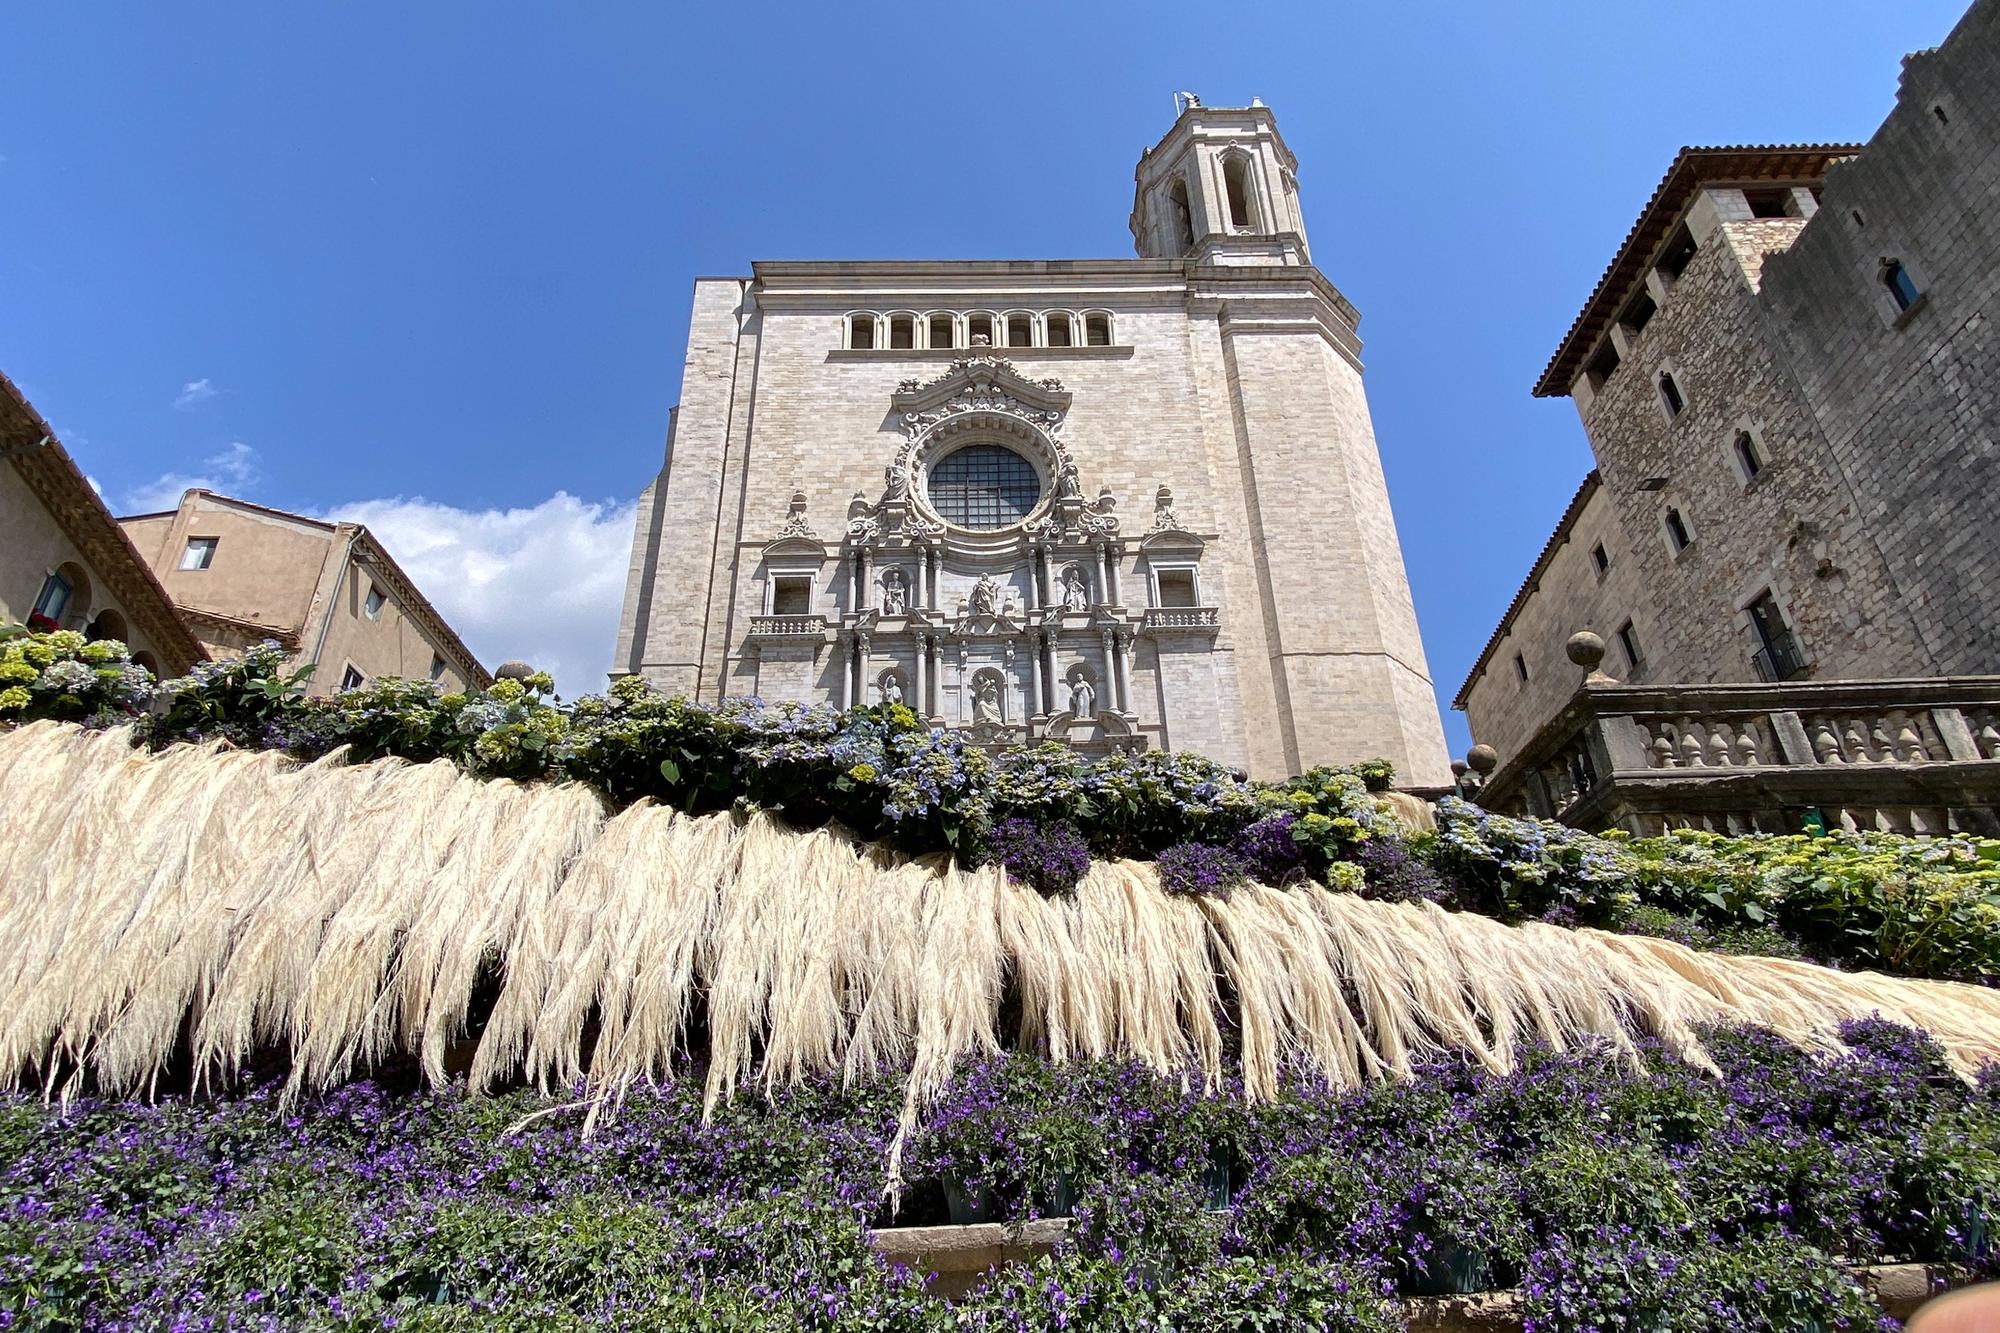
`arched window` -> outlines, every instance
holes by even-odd
[[[914,321],[910,315],[895,315],[890,317],[889,340],[889,349],[909,349],[914,347]]]
[[[849,316],[849,347],[853,349],[870,350],[875,347],[875,319],[872,314],[858,313]]]
[[[113,640],[123,643],[129,642],[129,630],[125,618],[116,610],[107,608],[98,614],[85,631],[86,638],[92,641]]]
[[[985,345],[993,345],[997,342],[993,317],[988,314],[974,314],[968,317],[968,337],[972,345]]]
[[[160,678],[161,672],[157,659],[149,652],[143,650],[132,653],[131,658],[132,662],[148,671],[156,680]]]
[[[29,622],[32,628],[82,628],[90,608],[92,588],[89,576],[82,567],[74,562],[63,562],[47,575],[39,592]]]
[[[1041,482],[1033,466],[1024,457],[1002,446],[982,444],[964,447],[938,460],[929,470],[928,497],[939,516],[949,523],[969,530],[993,530],[1009,526],[1027,516],[1040,498]]]
[[[1733,442],[1733,452],[1738,466],[1746,483],[1753,480],[1763,471],[1764,463],[1754,437],[1747,429],[1737,432]]]
[[[1246,231],[1254,228],[1248,160],[1242,156],[1233,154],[1225,158],[1223,166],[1224,181],[1231,226],[1233,230]]]
[[[1026,347],[1033,344],[1031,316],[1024,314],[1008,315],[1006,323],[1007,335],[1006,344],[1011,347]]]
[[[1044,317],[1047,335],[1047,345],[1053,347],[1066,347],[1074,345],[1074,329],[1072,317],[1065,311],[1048,312]]]
[[[1111,346],[1111,323],[1109,314],[1099,312],[1085,315],[1085,344],[1091,346]]]
[[[1891,259],[1884,262],[1881,273],[1883,282],[1899,312],[1909,310],[1921,296],[1921,292],[1909,272],[1899,260]]]
[[[1171,234],[1180,254],[1185,254],[1192,250],[1195,242],[1188,193],[1184,178],[1176,176],[1169,184],[1167,198]]]
[[[1658,385],[1661,401],[1669,418],[1677,417],[1684,409],[1686,401],[1674,375],[1667,371],[1661,371],[1658,380]]]
[[[932,314],[928,321],[928,345],[933,348],[951,348],[955,346],[955,333],[953,316],[949,314]]]
[[[1672,550],[1677,554],[1691,545],[1691,535],[1680,510],[1670,507],[1665,511],[1664,524]]]

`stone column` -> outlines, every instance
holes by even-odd
[[[1134,712],[1131,701],[1131,685],[1133,661],[1136,649],[1136,641],[1129,631],[1120,636],[1118,641],[1120,646],[1118,658],[1121,674],[1120,691],[1126,712]]]
[[[874,609],[874,595],[871,581],[870,556],[866,548],[857,551],[856,560],[860,583],[856,604],[857,610]]]
[[[856,635],[858,666],[858,687],[857,696],[860,702],[865,703],[873,702],[868,696],[870,676],[870,641],[866,633]]]
[[[1049,564],[1049,552],[1046,545],[1039,543],[1031,549],[1031,581],[1038,590],[1038,605],[1050,605],[1051,597],[1051,586]]]
[[[941,552],[934,547],[926,553],[926,562],[931,571],[929,583],[929,599],[926,608],[934,611],[938,609],[942,568]]]
[[[930,584],[929,572],[930,552],[928,547],[919,547],[916,551],[918,558],[916,575],[917,581],[913,606],[917,608],[928,608],[930,604],[929,590]]]
[[[1097,546],[1099,561],[1099,603],[1106,605],[1115,605],[1116,601],[1112,591],[1113,567],[1108,543],[1100,542]]]
[[[1103,692],[1114,711],[1123,712],[1124,708],[1118,685],[1118,671],[1116,647],[1113,633],[1107,629],[1101,633],[1102,656],[1104,664],[1103,681]]]
[[[841,665],[841,708],[846,709],[853,707],[854,696],[853,646],[846,632],[842,631],[836,637],[837,652]]]
[[[1043,634],[1040,646],[1041,667],[1046,673],[1050,695],[1054,697],[1059,694],[1060,684],[1055,662],[1056,635],[1053,631]],[[1068,700],[1062,697],[1053,711],[1062,711],[1068,707]]]
[[[1107,591],[1107,600],[1111,605],[1123,606],[1121,586],[1120,553],[1115,543],[1107,543],[1105,548],[1108,577]]]
[[[910,703],[920,720],[927,720],[930,714],[928,698],[928,671],[929,637],[920,633],[916,641],[913,688]]]
[[[1039,642],[1040,634],[1029,634],[1028,639],[1029,657],[1028,668],[1032,683],[1033,715],[1042,717],[1046,713],[1043,677],[1041,667],[1042,654]]]

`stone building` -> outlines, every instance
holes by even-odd
[[[269,638],[289,650],[292,665],[313,665],[307,692],[321,696],[383,676],[439,682],[449,689],[484,688],[492,679],[448,624],[364,525],[316,520],[196,488],[185,492],[177,509],[118,520],[202,645],[215,656],[230,656]]]
[[[1597,461],[1453,702],[1503,763],[1491,792],[1552,813],[1582,795],[1575,773],[1552,769],[1574,716],[1580,673],[1565,654],[1571,632],[1592,631],[1606,644],[1594,681],[1648,689],[1642,742],[1652,769],[1986,761],[2000,756],[2000,731],[1982,741],[1983,704],[1958,719],[1932,717],[1920,681],[2000,674],[2000,537],[1989,512],[2000,485],[2000,402],[1993,302],[2000,285],[2000,0],[1978,0],[1942,46],[1906,59],[1896,108],[1868,144],[1686,148],[1674,161],[1534,388],[1537,395],[1572,398]],[[1702,720],[1673,690],[1759,683],[1786,688],[1702,694],[1730,716]],[[1800,731],[1788,745],[1771,711],[1796,715]],[[1877,682],[1870,699],[1829,682]],[[1739,805],[1764,801],[1738,780]]]
[[[1383,755],[1416,787],[1448,782],[1442,737],[1363,389],[1356,311],[1310,261],[1295,162],[1267,108],[1188,108],[1137,164],[1131,260],[755,263],[750,277],[698,281],[680,401],[671,418],[665,464],[642,498],[614,670],[705,700],[734,695],[843,704],[894,700],[986,744],[1049,738],[1093,751],[1134,746],[1189,748],[1264,775]]]
[[[93,638],[114,638],[129,644],[136,662],[160,677],[182,674],[206,653],[180,619],[168,596],[101,499],[43,419],[4,375],[0,375],[0,623],[80,630]]]

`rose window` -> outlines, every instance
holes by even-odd
[[[929,470],[927,495],[936,513],[948,523],[967,530],[994,530],[1017,524],[1031,512],[1041,495],[1041,481],[1032,463],[1006,447],[982,444],[964,447],[938,460]]]

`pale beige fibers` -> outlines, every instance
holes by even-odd
[[[189,1041],[198,1077],[229,1078],[260,1047],[289,1053],[292,1091],[324,1088],[394,1055],[416,1056],[433,1084],[464,1065],[480,1089],[523,1076],[547,1088],[579,1088],[595,1116],[636,1082],[705,1064],[709,1108],[748,1086],[767,1091],[813,1076],[906,1071],[905,1135],[966,1055],[1017,1044],[1061,1060],[1123,1055],[1187,1080],[1215,1084],[1236,1046],[1247,1096],[1273,1097],[1292,1068],[1344,1085],[1406,1075],[1420,1062],[1455,1050],[1504,1072],[1524,1042],[1606,1041],[1632,1055],[1640,1033],[1706,1064],[1697,1029],[1710,1022],[1754,1021],[1807,1048],[1838,1049],[1841,1022],[1874,1014],[1931,1031],[1963,1074],[2000,1057],[2000,995],[1980,987],[1844,973],[1793,961],[1700,954],[1670,942],[1375,902],[1313,886],[1246,885],[1223,899],[1170,896],[1147,862],[1097,862],[1072,895],[1045,898],[990,867],[966,870],[941,857],[907,859],[833,829],[793,832],[769,814],[688,816],[644,801],[614,816],[588,788],[474,780],[447,764],[295,762],[211,745],[135,751],[127,734],[37,723],[0,735],[0,1065],[9,1080],[66,1094],[88,1076],[110,1092],[147,1092]],[[461,1046],[483,978],[500,986],[475,1048]],[[1017,999],[1019,1030],[1000,1031],[1008,994]]]

